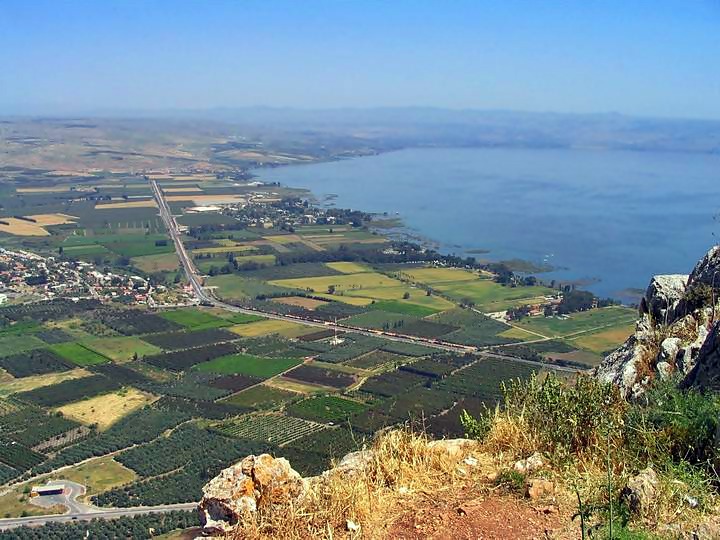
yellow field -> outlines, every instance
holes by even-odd
[[[346,291],[371,288],[394,287],[402,286],[402,283],[395,279],[375,272],[360,273],[330,276],[326,276],[273,280],[268,283],[283,287],[305,289],[310,289],[322,293],[327,291],[329,286],[334,286],[336,291]]]
[[[365,306],[370,305],[374,300],[370,298],[360,297],[340,295],[332,295],[325,293],[315,293],[315,297],[316,296],[330,300],[334,300],[343,303],[351,305],[360,306]]]
[[[595,333],[584,335],[571,340],[570,343],[576,346],[599,354],[617,347],[621,344],[635,331],[635,324],[629,324],[624,326],[618,327]]]
[[[512,327],[498,334],[499,336],[511,339],[516,339],[524,341],[530,341],[528,340],[538,339],[538,336],[519,328]]]
[[[228,204],[246,201],[246,197],[239,195],[200,195],[191,194],[187,195],[173,195],[166,197],[166,200],[171,201],[184,201],[191,200],[195,205],[202,206],[213,203],[222,204]]]
[[[295,306],[302,307],[306,309],[313,310],[320,306],[327,304],[327,302],[320,300],[304,297],[294,296],[292,297],[286,297],[276,298],[272,300],[274,302],[289,305]]]
[[[19,236],[49,236],[50,233],[44,228],[46,226],[70,223],[77,219],[76,217],[58,213],[56,214],[41,214],[24,216],[35,220],[35,222],[31,222],[11,217],[0,217],[0,231]]]
[[[96,210],[112,209],[133,208],[145,208],[156,207],[155,201],[151,199],[147,200],[133,201],[99,204],[98,204],[93,208]]]
[[[372,272],[371,268],[365,265],[357,263],[351,262],[331,262],[329,263],[324,263],[327,267],[345,274],[352,274],[357,273]]]
[[[454,308],[455,304],[439,296],[434,295],[427,296],[425,290],[414,287],[404,285],[396,287],[370,288],[366,289],[345,291],[346,296],[364,297],[376,300],[396,300],[404,303],[424,306],[442,311]],[[411,296],[406,299],[403,298],[406,292]],[[342,300],[341,297],[337,298]]]
[[[463,269],[453,268],[418,268],[401,271],[403,275],[408,277],[413,281],[430,284],[448,282],[469,281],[478,279],[477,274]]]
[[[280,377],[275,377],[264,382],[264,384],[271,387],[298,393],[305,394],[319,392],[327,392],[329,387],[318,386]],[[337,390],[333,388],[332,390]]]
[[[70,191],[71,185],[60,185],[58,186],[43,187],[27,188],[16,188],[16,192],[21,193],[45,193],[62,192],[66,192]]]
[[[41,387],[56,384],[66,380],[76,379],[92,375],[87,371],[79,368],[68,371],[57,373],[51,373],[15,379],[10,377],[6,380],[4,379],[0,380],[0,397],[4,397],[15,393],[29,391]]]
[[[288,234],[284,235],[272,235],[264,236],[265,239],[274,242],[281,244],[296,243],[302,241],[301,237],[295,234]]]
[[[268,319],[266,320],[250,323],[236,325],[229,328],[229,330],[244,337],[253,337],[276,334],[286,337],[295,337],[303,334],[309,331],[307,326],[287,321]]]
[[[97,424],[99,429],[104,430],[126,415],[155,400],[155,396],[140,391],[133,388],[126,388],[118,391],[62,406],[55,410],[68,417],[88,425]]]

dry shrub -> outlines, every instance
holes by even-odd
[[[405,430],[396,430],[380,434],[369,449],[362,451],[361,458],[365,465],[345,471],[341,467],[311,479],[306,494],[299,500],[282,505],[271,505],[260,509],[256,516],[250,516],[234,534],[234,538],[250,539],[273,538],[294,539],[347,537],[346,525],[348,519],[361,526],[360,530],[351,534],[351,538],[373,538],[372,531],[381,531],[384,524],[391,522],[400,502],[406,504],[414,498],[434,494],[444,489],[450,489],[459,482],[468,479],[458,471],[458,461],[464,456],[445,452],[424,435]]]

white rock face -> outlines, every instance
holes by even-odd
[[[698,263],[693,270],[690,276],[690,284],[703,283],[712,286],[720,287],[720,246],[713,246],[708,252]]]
[[[674,274],[669,275],[659,275],[653,277],[647,289],[643,300],[645,308],[645,312],[650,314],[654,322],[665,324],[672,323],[677,315],[677,308],[685,293],[689,277],[688,275]]]

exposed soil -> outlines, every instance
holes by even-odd
[[[549,501],[539,503],[509,495],[494,493],[482,495],[465,491],[447,500],[439,499],[427,501],[419,505],[412,504],[412,509],[402,513],[395,522],[390,525],[384,537],[390,539],[436,539],[471,540],[559,539],[566,540],[579,538],[579,527],[571,519],[571,511],[561,508]]]

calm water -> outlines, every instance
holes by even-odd
[[[398,213],[409,228],[439,243],[442,252],[467,254],[468,250],[487,249],[490,253],[476,257],[497,260],[519,258],[539,263],[545,261],[560,269],[543,276],[564,279],[599,280],[587,287],[599,294],[617,296],[628,288],[645,288],[653,273],[686,273],[714,241],[712,232],[720,233],[720,226],[712,218],[720,209],[720,156],[702,155],[567,150],[469,149],[415,149],[343,161],[256,171],[262,179],[310,189],[316,196],[338,195],[333,204],[375,212]]]

